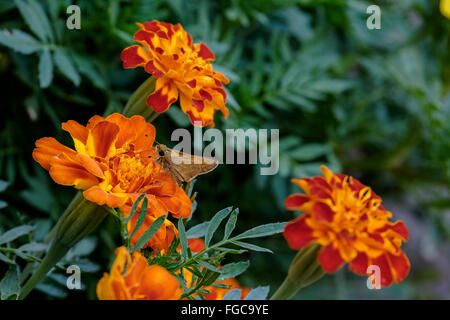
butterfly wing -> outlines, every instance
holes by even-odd
[[[205,174],[212,171],[218,166],[218,162],[216,159],[207,157],[201,157],[189,154],[186,154],[180,151],[174,150],[167,148],[167,152],[165,157],[170,158],[166,161],[170,162],[170,166],[169,170],[173,170],[175,174],[181,178],[184,182],[188,182],[200,175]]]

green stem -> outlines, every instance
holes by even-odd
[[[273,295],[270,299],[271,300],[287,300],[291,298],[299,291],[298,284],[297,284],[292,281],[291,282],[287,276],[281,285]]]
[[[69,214],[75,210],[80,204],[84,198],[81,192],[78,192],[74,197],[71,202],[66,209],[61,217],[49,233],[44,240],[44,244],[48,244],[52,241],[56,234],[57,230],[61,224],[63,220],[65,220]],[[32,271],[35,264],[35,262],[28,262],[25,267],[20,277],[20,283],[24,283],[24,282],[28,277]],[[40,252],[37,254],[37,258],[41,258],[44,252]]]
[[[70,207],[60,219],[57,224],[57,228],[50,249],[31,278],[25,283],[19,295],[19,299],[24,299],[29,293],[47,274],[66,253],[71,248],[82,239],[97,228],[97,226],[101,223],[108,213],[108,211],[94,203],[87,200],[81,195],[80,198],[76,197],[69,207]]]
[[[130,117],[134,115],[140,115],[147,119],[154,119],[158,114],[154,112],[152,108],[147,105],[147,99],[148,95],[154,91],[155,87],[156,79],[152,76],[147,79],[132,95],[128,101],[123,111],[123,116]]]
[[[53,242],[51,247],[49,251],[45,257],[42,261],[38,269],[33,275],[26,283],[23,287],[19,295],[18,299],[21,300],[25,298],[34,288],[47,274],[60,259],[66,254],[69,249],[56,242]]]
[[[320,249],[320,246],[316,244],[312,244],[298,252],[291,264],[287,276],[281,285],[271,298],[271,300],[284,300],[290,299],[300,290],[310,285],[320,279],[324,275],[324,271],[317,261],[317,256]]]

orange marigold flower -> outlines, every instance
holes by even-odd
[[[214,55],[204,43],[193,44],[192,37],[184,30],[180,24],[174,25],[164,22],[152,21],[138,24],[140,30],[135,33],[134,40],[143,46],[135,45],[125,48],[122,52],[121,56],[124,68],[144,67],[145,71],[151,74],[157,79],[154,92],[148,96],[147,103],[153,110],[159,113],[165,112],[179,97],[182,111],[188,115],[192,124],[197,125],[201,123],[202,127],[207,125],[214,126],[213,118],[216,110],[220,110],[227,119],[229,110],[225,107],[226,99],[226,93],[222,86],[223,83],[228,85],[229,81],[223,74],[214,71],[210,62],[216,59]]]
[[[102,278],[98,283],[96,289],[99,300],[175,300],[179,299],[181,295],[181,291],[178,280],[164,268],[158,265],[148,265],[147,259],[142,256],[140,252],[135,252],[131,258],[128,251],[125,247],[121,247],[116,250],[116,258],[109,274],[105,273]]]
[[[68,186],[72,185],[78,189],[84,190],[83,195],[87,200],[114,208],[122,207],[123,211],[127,212],[127,208],[138,198],[140,194],[145,193],[148,200],[149,211],[152,216],[157,217],[171,213],[176,219],[181,216],[186,219],[190,214],[191,201],[185,192],[173,180],[169,172],[162,170],[161,166],[150,157],[154,152],[155,128],[140,116],[134,116],[128,119],[117,112],[107,117],[95,116],[90,119],[87,126],[83,126],[75,121],[71,120],[62,124],[62,128],[72,136],[75,146],[74,150],[63,145],[53,138],[46,137],[36,141],[36,147],[33,152],[33,158],[44,168],[49,171],[51,177],[57,183]]]
[[[381,286],[389,286],[394,280],[397,284],[406,277],[410,268],[409,260],[400,248],[403,242],[408,240],[408,230],[402,221],[391,222],[392,213],[388,211],[381,205],[382,199],[374,193],[371,189],[350,176],[339,174],[335,174],[325,167],[321,166],[324,177],[319,177],[291,180],[303,190],[306,194],[293,194],[285,200],[287,210],[299,210],[305,213],[296,219],[288,223],[284,231],[284,235],[290,247],[294,249],[300,249],[311,243],[317,243],[323,246],[318,256],[318,260],[324,270],[329,273],[337,271],[345,262],[349,263],[350,270],[361,275],[366,275],[368,265],[376,265],[380,267],[381,275]]]

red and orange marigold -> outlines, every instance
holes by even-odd
[[[408,230],[402,221],[391,222],[392,213],[386,210],[381,204],[382,199],[374,193],[371,189],[350,176],[339,174],[335,174],[325,167],[321,166],[324,177],[318,176],[313,178],[297,179],[291,180],[303,190],[306,194],[293,194],[285,200],[287,210],[299,210],[305,212],[300,217],[288,223],[284,231],[284,235],[290,247],[298,250],[312,243],[316,243],[323,246],[318,255],[318,260],[325,272],[332,273],[338,270],[345,262],[349,263],[350,270],[361,275],[366,275],[368,265],[376,265],[380,267],[381,275],[381,286],[389,286],[394,280],[397,284],[406,277],[410,268],[409,260],[400,248],[403,242],[408,240]]]
[[[107,117],[93,116],[85,127],[76,122],[71,120],[62,124],[62,128],[72,136],[75,146],[75,150],[63,145],[53,138],[46,137],[36,141],[36,147],[33,152],[33,158],[44,168],[48,170],[53,180],[62,185],[72,185],[78,189],[84,190],[83,195],[86,199],[99,205],[106,205],[112,208],[120,208],[125,217],[129,214],[132,204],[143,192],[148,200],[148,211],[146,222],[147,228],[155,218],[170,213],[176,218],[189,216],[191,211],[191,202],[185,191],[174,182],[169,172],[164,171],[158,163],[154,161],[154,150],[155,128],[140,116],[135,116],[128,118],[116,113]],[[148,245],[154,248],[161,245],[164,249],[177,231],[171,222],[167,220],[163,226]],[[128,227],[132,228],[136,224],[133,219]],[[145,231],[145,224],[139,231]],[[133,237],[132,242],[135,243],[137,237]]]
[[[174,25],[165,22],[153,21],[138,24],[140,30],[135,33],[134,40],[140,44],[128,47],[123,50],[121,56],[124,68],[144,67],[145,71],[157,78],[154,92],[147,97],[147,104],[155,111],[159,113],[165,112],[179,97],[182,111],[188,115],[192,124],[199,126],[214,126],[214,112],[219,109],[227,119],[229,110],[225,107],[226,99],[226,93],[221,84],[228,84],[229,80],[222,74],[213,70],[211,63],[216,57],[204,43],[194,44],[191,36],[184,30],[180,24]]]
[[[181,295],[181,291],[178,280],[164,268],[158,265],[148,265],[147,259],[142,256],[140,252],[135,252],[131,258],[128,251],[125,247],[121,247],[116,250],[116,258],[109,274],[105,273],[101,280],[97,283],[97,295],[100,300],[175,300],[179,299]]]

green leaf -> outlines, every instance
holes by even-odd
[[[54,59],[55,63],[59,70],[77,86],[80,84],[80,76],[78,72],[75,68],[71,59],[66,53],[60,50],[56,50],[54,53]]]
[[[51,84],[53,77],[53,64],[50,51],[46,48],[40,55],[38,68],[39,72],[39,77],[40,87],[42,88],[46,88]]]
[[[186,259],[188,256],[187,252],[188,244],[188,243],[186,235],[184,223],[182,218],[179,218],[178,223],[178,229],[180,241],[181,251],[181,255]]]
[[[268,286],[261,286],[251,290],[247,295],[244,300],[265,300],[267,297],[269,293],[270,287]]]
[[[16,262],[10,259],[2,253],[0,251],[0,260],[8,264],[12,265],[16,265]]]
[[[221,275],[220,275],[218,279],[220,280],[224,280],[229,278],[233,278],[241,274],[246,271],[250,264],[249,261],[239,261],[241,262],[234,263],[230,263],[223,266],[220,270]]]
[[[209,270],[215,272],[219,272],[220,274],[221,270],[216,267],[205,261],[199,260],[198,263],[205,268]]]
[[[231,239],[234,240],[239,240],[249,238],[254,238],[267,236],[283,232],[284,228],[286,224],[285,222],[281,223],[277,223],[272,223],[259,226],[246,231],[239,235]]]
[[[38,3],[37,4],[34,0],[28,1],[28,5],[24,0],[15,0],[16,5],[26,23],[29,27],[31,31],[37,35],[42,41],[46,41],[53,38],[52,30],[46,15]]]
[[[4,180],[0,180],[0,192],[4,192],[8,187],[10,184],[9,182]]]
[[[206,221],[206,222],[201,223],[194,226],[188,230],[187,229],[186,235],[188,239],[195,238],[199,238],[204,237],[208,228],[209,222],[210,221]]]
[[[223,209],[214,215],[214,217],[210,220],[207,231],[206,230],[205,241],[205,247],[207,248],[215,232],[222,221],[224,219],[229,215],[233,207],[229,207],[224,209]]]
[[[15,29],[10,32],[6,30],[2,30],[0,33],[0,43],[14,50],[23,54],[30,54],[37,51],[37,50],[41,49],[41,45],[35,38],[28,34],[19,30]]]
[[[129,215],[126,219],[125,222],[127,225],[128,223],[134,215],[137,210],[138,205],[145,196],[145,193],[142,193],[133,204]],[[145,216],[144,217],[145,219]]]
[[[83,57],[79,55],[74,55],[73,57],[76,65],[79,71],[89,79],[97,88],[102,89],[106,89],[106,84],[104,80],[97,71],[96,69],[97,69],[95,65],[87,58]]]
[[[47,244],[41,243],[32,242],[32,243],[25,244],[18,248],[19,251],[26,251],[30,252],[43,251],[47,249]]]
[[[224,295],[224,296],[222,300],[241,300],[241,289],[233,289],[229,291]]]
[[[135,252],[141,250],[144,245],[154,236],[164,222],[166,218],[165,214],[156,219],[151,225],[138,240],[135,247],[132,252]]]
[[[269,249],[265,248],[252,244],[246,243],[245,242],[230,240],[231,243],[236,245],[253,251],[264,252],[272,253],[274,252]]]
[[[51,284],[45,283],[41,283],[36,286],[36,289],[50,296],[58,298],[63,298],[67,297],[68,293],[63,289],[57,286]]]
[[[308,161],[313,160],[328,153],[330,151],[329,150],[328,146],[320,144],[308,144],[300,147],[291,152],[290,151],[290,156],[296,160],[299,161]]]
[[[223,240],[224,240],[228,239],[235,227],[237,219],[237,217],[239,213],[239,209],[237,207],[231,214],[227,222],[225,227],[225,231]]]
[[[93,252],[97,246],[97,242],[98,242],[97,238],[93,237],[86,237],[79,242],[73,247],[70,250],[67,255],[69,257],[66,259],[72,259],[72,257],[76,257],[87,256]]]
[[[131,239],[136,234],[143,224],[144,223],[147,212],[148,206],[148,200],[145,196],[144,199],[142,203],[137,221],[134,229],[129,237]],[[133,210],[134,207],[134,213],[137,209],[139,198],[138,199],[133,205],[132,212]],[[128,219],[127,222],[128,224]]]
[[[6,232],[2,235],[0,237],[0,244],[2,244],[10,242],[18,238],[31,232],[36,227],[27,225],[23,225],[14,228]]]
[[[15,266],[11,266],[8,270],[3,278],[0,282],[1,301],[2,300],[15,299],[14,295],[15,296],[17,296],[19,292],[20,288],[19,283],[19,270],[17,265]]]

